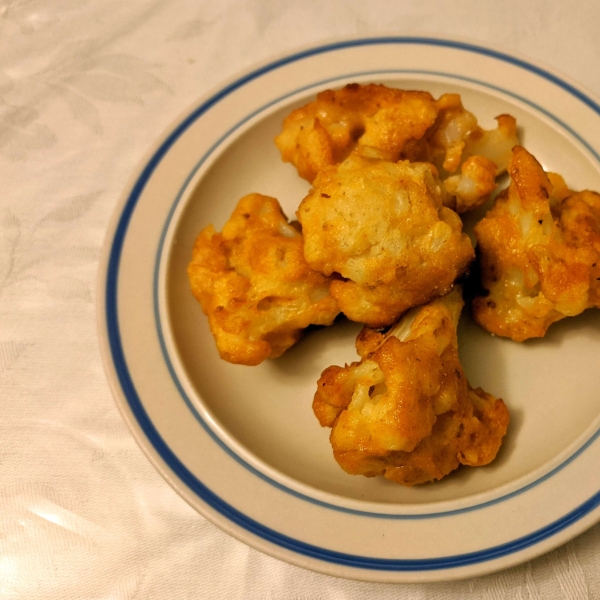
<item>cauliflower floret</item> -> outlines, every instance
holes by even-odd
[[[460,213],[476,208],[485,203],[496,186],[495,177],[506,171],[512,148],[519,143],[515,119],[509,115],[501,115],[495,118],[498,124],[497,129],[485,130],[478,125],[476,117],[463,107],[460,96],[456,94],[443,94],[437,102],[438,116],[435,123],[420,140],[410,142],[404,149],[403,156],[411,160],[432,162],[437,168],[449,194],[449,201],[446,205]]]
[[[285,162],[291,162],[297,169],[300,176],[312,182],[319,171],[329,166],[342,162],[357,145],[374,147],[387,154],[392,161],[398,160],[405,144],[410,140],[420,138],[435,121],[438,111],[433,97],[427,92],[401,90],[373,84],[368,85],[350,84],[339,90],[328,90],[320,93],[315,101],[295,110],[285,119],[282,132],[275,140]]]
[[[470,133],[466,138],[463,153],[463,160],[471,156],[480,156],[491,160],[496,166],[496,175],[502,174],[506,171],[514,146],[519,145],[519,141],[517,133],[517,127],[515,118],[507,114],[503,114],[496,117],[497,124],[497,128],[492,130],[484,130],[479,127]]]
[[[303,329],[310,325],[330,325],[340,310],[329,292],[330,279],[313,270],[307,265],[303,255],[303,242],[301,233],[288,222],[276,199],[258,194],[250,194],[240,200],[230,219],[225,225],[222,233],[217,233],[212,226],[205,227],[196,240],[188,272],[191,288],[206,314],[221,357],[229,362],[254,366],[268,357],[274,358],[279,356],[299,339]]]
[[[357,148],[376,148],[381,156],[392,162],[404,159],[414,162],[430,162],[435,165],[449,193],[445,198],[446,206],[460,213],[482,206],[496,186],[495,177],[505,171],[512,147],[518,143],[515,119],[508,115],[499,115],[497,129],[487,131],[478,126],[476,117],[463,107],[460,96],[456,94],[444,94],[437,101],[427,92],[401,90],[373,84],[368,85],[350,84],[339,90],[328,90],[319,94],[316,100],[294,111],[285,119],[282,131],[275,141],[285,162],[292,162],[302,177],[312,183],[319,172],[330,166],[338,164]]]
[[[446,205],[460,214],[481,206],[489,199],[491,192],[495,189],[496,165],[490,160],[481,156],[471,156],[462,163],[460,174],[448,177],[443,183],[451,199]]]
[[[479,251],[482,285],[488,295],[476,297],[473,302],[473,317],[483,328],[495,334],[521,341],[534,337],[543,337],[551,324],[565,317],[577,315],[589,307],[600,307],[600,195],[590,191],[575,193],[569,190],[560,176],[546,173],[534,157],[522,147],[516,146],[508,168],[511,179],[510,187],[498,197],[493,207],[474,229]]]
[[[403,485],[411,485],[440,479],[462,464],[473,466],[486,465],[495,458],[509,423],[508,410],[501,399],[497,399],[480,389],[472,389],[467,382],[458,358],[456,328],[462,305],[461,291],[456,287],[451,294],[409,312],[385,334],[366,329],[358,336],[357,347],[362,360],[343,367],[331,366],[322,373],[313,402],[313,409],[322,426],[332,427],[330,439],[335,459],[347,473],[369,476],[382,475]]]
[[[362,150],[354,153],[337,167],[329,167],[319,174],[310,193],[302,202],[297,213],[303,229],[305,258],[311,267],[328,276],[338,272],[344,279],[332,281],[331,292],[348,318],[376,327],[391,324],[406,310],[450,291],[455,281],[467,268],[474,256],[472,244],[462,230],[461,220],[456,213],[442,205],[445,192],[434,167],[426,163],[391,162],[361,155]]]

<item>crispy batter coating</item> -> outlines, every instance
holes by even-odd
[[[495,177],[505,171],[509,162],[512,148],[519,143],[517,134],[516,121],[512,116],[504,114],[496,117],[497,129],[485,130],[480,127],[475,116],[469,111],[465,109],[458,94],[443,94],[436,103],[439,112],[435,123],[420,140],[410,142],[404,149],[403,156],[413,161],[421,161],[432,162],[438,170],[452,201],[446,205],[460,213],[475,209],[485,203],[496,186]]]
[[[427,92],[401,90],[374,84],[366,85],[350,84],[339,90],[327,90],[318,94],[316,100],[294,111],[285,119],[282,132],[275,140],[285,162],[292,162],[300,175],[311,183],[319,172],[327,167],[342,162],[357,145],[374,147],[388,154],[390,159],[397,162],[404,146],[410,140],[419,139],[436,120],[438,109],[432,96]]]
[[[600,307],[600,195],[590,191],[574,193],[568,189],[560,176],[546,173],[536,159],[519,145],[514,150],[508,170],[511,177],[510,187],[498,197],[493,207],[475,228],[480,260],[482,286],[489,294],[476,297],[473,302],[473,316],[481,326],[492,333],[520,341],[535,337],[543,337],[551,324],[565,317],[577,315],[589,307]]]
[[[472,244],[462,230],[461,220],[456,213],[442,205],[445,192],[434,167],[427,163],[390,162],[360,155],[357,151],[338,166],[328,167],[317,176],[312,190],[302,202],[297,213],[303,229],[305,258],[311,267],[328,276],[338,272],[344,279],[332,281],[331,292],[348,318],[375,327],[389,325],[410,307],[422,304],[451,290],[455,280],[466,270],[474,255]]]
[[[219,234],[210,225],[200,233],[196,241],[188,271],[191,288],[206,314],[221,357],[229,362],[255,366],[267,357],[276,358],[298,340],[304,328],[310,325],[330,325],[340,310],[329,292],[330,280],[307,265],[303,255],[303,242],[301,233],[289,224],[276,199],[258,194],[250,194],[240,200],[230,219]]]
[[[360,334],[356,345],[362,360],[343,367],[331,366],[322,373],[313,402],[313,409],[322,426],[332,427],[330,439],[335,459],[346,472],[370,477],[380,475],[407,486],[440,479],[461,465],[480,466],[490,463],[498,452],[509,421],[509,414],[504,402],[479,389],[472,389],[466,380],[458,358],[456,328],[462,305],[461,291],[457,288],[450,294],[409,312],[385,334],[367,329]]]
[[[505,171],[512,147],[518,143],[515,119],[508,115],[499,115],[497,129],[487,131],[478,126],[476,117],[463,107],[460,96],[456,94],[445,94],[436,101],[429,93],[420,91],[407,91],[374,84],[366,85],[350,84],[339,90],[328,90],[319,94],[316,100],[294,111],[285,119],[282,132],[275,140],[284,161],[293,163],[301,176],[312,183],[319,172],[346,159],[357,148],[374,148],[384,157],[393,162],[404,159],[414,162],[430,162],[435,165],[450,194],[445,197],[446,205],[460,213],[481,206],[496,187],[495,176]]]

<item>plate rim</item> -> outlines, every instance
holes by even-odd
[[[280,67],[293,58],[297,60],[312,55],[350,46],[389,43],[431,43],[438,46],[451,46],[470,51],[474,50],[495,58],[500,57],[521,68],[533,67],[536,74],[544,73],[551,76],[551,81],[570,92],[576,92],[576,97],[589,105],[590,97],[594,103],[593,110],[600,114],[598,102],[579,85],[568,81],[567,77],[557,76],[556,70],[536,66],[534,62],[480,43],[468,42],[451,36],[410,36],[389,34],[377,36],[352,36],[305,46],[299,49],[290,51],[245,70],[214,89],[180,114],[165,131],[161,137],[148,151],[131,178],[115,209],[103,246],[98,277],[98,329],[104,366],[112,391],[120,411],[138,444],[166,481],[196,509],[220,527],[238,539],[277,558],[282,558],[281,553],[262,548],[263,544],[251,543],[237,532],[229,531],[218,517],[208,515],[196,506],[198,496],[193,503],[187,496],[188,490],[182,488],[182,483],[151,440],[132,409],[128,393],[135,393],[135,387],[131,381],[131,390],[126,389],[128,385],[119,374],[108,332],[110,320],[107,316],[107,307],[110,303],[109,277],[115,256],[113,252],[115,239],[120,231],[126,232],[131,214],[123,221],[124,214],[130,201],[136,193],[140,198],[145,184],[154,167],[170,149],[164,145],[170,140],[174,141],[201,108],[207,110],[220,99],[253,78],[259,77],[266,72]],[[295,564],[330,574],[339,575],[339,569],[319,569],[312,565],[300,564],[306,561],[283,559]],[[491,569],[462,574],[463,578],[512,566],[506,563]],[[587,510],[586,515],[600,506],[600,491],[584,505],[592,501],[593,508]],[[371,581],[382,581],[391,579],[366,577]],[[414,581],[431,581],[437,578],[425,577]],[[552,547],[539,548],[539,554],[546,552]],[[345,573],[346,577],[365,579],[364,575],[358,577]],[[406,578],[394,578],[395,581],[410,580]],[[353,575],[357,574],[356,567],[351,567]],[[517,564],[533,556],[514,562]],[[116,295],[116,277],[113,289]],[[205,506],[205,498],[199,498]],[[429,569],[420,573],[431,573]],[[454,579],[449,575],[443,579]],[[393,571],[398,574],[406,571]]]

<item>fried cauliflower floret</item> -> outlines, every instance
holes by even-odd
[[[316,100],[295,110],[285,119],[282,131],[275,141],[285,162],[291,162],[302,177],[312,183],[319,172],[346,159],[357,148],[373,148],[393,163],[403,158],[412,162],[430,162],[435,165],[447,188],[446,205],[460,213],[476,208],[485,202],[496,187],[495,177],[506,170],[512,147],[519,143],[515,119],[509,115],[499,115],[497,128],[487,131],[480,127],[475,116],[464,108],[459,94],[444,94],[437,101],[427,92],[402,90],[374,84],[366,85],[350,84],[339,90],[328,90],[319,94]]]
[[[406,310],[449,292],[455,281],[467,268],[474,256],[474,250],[468,237],[462,233],[462,224],[458,214],[442,205],[445,192],[434,167],[426,163],[391,162],[363,156],[356,152],[337,167],[328,167],[317,176],[312,190],[302,202],[297,213],[303,229],[305,258],[311,267],[328,276],[338,272],[345,280],[333,280],[330,293],[338,301],[340,308],[349,319],[376,327],[390,325]]]
[[[339,90],[329,90],[319,93],[315,101],[295,110],[285,119],[282,132],[275,140],[284,161],[293,163],[300,175],[311,183],[319,172],[329,166],[340,163],[358,146],[370,146],[386,153],[392,161],[397,161],[406,143],[411,140],[419,139],[436,120],[438,109],[432,96],[426,92],[401,90],[374,84],[366,85],[350,84]]]
[[[485,218],[476,225],[474,232],[477,239],[481,271],[481,284],[488,295],[476,297],[473,302],[473,316],[482,327],[492,333],[519,341],[534,337],[543,337],[551,324],[568,316],[574,316],[589,307],[600,307],[600,194],[589,191],[575,193],[569,190],[560,176],[545,172],[536,159],[522,147],[516,146],[508,168],[511,179],[510,187],[499,196]]]
[[[449,207],[461,213],[471,210],[485,203],[496,186],[495,178],[506,170],[511,154],[512,148],[519,143],[515,119],[509,115],[501,115],[496,118],[498,128],[491,130],[485,130],[480,127],[475,116],[463,107],[460,96],[456,94],[443,94],[437,102],[438,116],[435,123],[421,139],[408,143],[404,150],[404,157],[414,161],[423,161],[432,162],[437,168],[449,194]]]
[[[496,188],[496,165],[487,158],[479,156],[471,156],[461,164],[461,173],[447,178],[444,182],[445,188],[451,200],[447,205],[460,214],[481,206],[489,199],[490,195]]]
[[[277,358],[300,338],[303,329],[310,325],[330,325],[340,310],[329,292],[330,280],[307,265],[303,255],[303,239],[298,230],[289,224],[276,199],[258,194],[250,194],[240,200],[229,221],[225,224],[222,233],[217,233],[211,225],[201,231],[196,241],[188,271],[191,288],[206,314],[221,357],[229,362],[254,366],[268,357]]]
[[[357,348],[363,359],[345,367],[331,366],[322,373],[313,402],[313,410],[322,426],[332,427],[330,438],[335,459],[346,472],[370,477],[380,475],[404,485],[412,485],[440,479],[461,465],[480,466],[490,463],[498,452],[509,421],[508,411],[503,402],[480,389],[472,389],[467,382],[458,358],[456,328],[462,305],[461,291],[457,288],[450,294],[409,312],[385,334],[366,329],[358,337]]]

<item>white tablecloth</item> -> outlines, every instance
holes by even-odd
[[[600,96],[600,4],[597,0],[565,1],[403,0],[308,0],[292,3],[274,0],[0,0],[0,597],[4,599],[129,599],[204,598],[285,599],[458,598],[539,600],[600,598],[600,525],[535,561],[491,576],[445,584],[398,585],[368,584],[332,578],[287,565],[235,541],[193,511],[154,471],[124,426],[106,382],[98,348],[95,320],[95,282],[100,249],[110,217],[126,182],[150,145],[181,111],[220,82],[253,63],[295,47],[341,35],[385,32],[434,33],[460,36],[506,48],[558,69]]]

